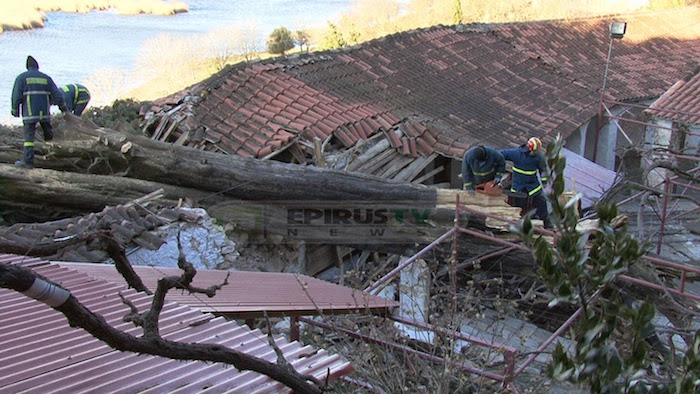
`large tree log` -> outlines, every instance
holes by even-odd
[[[158,201],[165,205],[176,205],[179,199],[187,197],[211,204],[219,203],[227,199],[211,193],[189,188],[174,186],[167,184],[117,176],[112,176],[76,173],[43,169],[24,170],[13,165],[0,164],[0,177],[2,181],[0,192],[3,207],[9,206],[42,209],[49,209],[64,212],[73,212],[80,213],[100,211],[106,206],[123,204],[159,189],[164,189],[164,197]]]
[[[301,204],[324,202],[341,202],[346,205],[354,203],[370,204],[375,203],[405,204],[431,208],[439,204],[454,203],[456,191],[439,190],[421,185],[398,182],[364,174],[270,161],[251,159],[182,147],[149,139],[143,136],[98,128],[84,119],[68,116],[56,122],[57,138],[50,144],[37,144],[37,167],[59,170],[55,172],[41,169],[19,170],[10,165],[0,165],[0,177],[6,179],[2,192],[4,203],[31,206],[52,206],[93,211],[109,204],[115,205],[162,188],[167,199],[190,198],[201,206],[208,206],[232,199],[247,201]],[[460,202],[515,219],[519,218],[519,209],[507,206],[501,197],[480,195],[472,197],[463,192],[460,196]],[[21,150],[21,139],[0,153],[0,160],[12,162]]]
[[[240,199],[253,201],[270,200],[319,201],[330,200],[385,201],[418,201],[434,203],[436,199],[435,189],[413,184],[395,182],[372,176],[356,173],[246,158],[178,146],[153,140],[143,136],[102,129],[74,128],[65,133],[65,138],[41,146],[41,153],[47,157],[47,166],[68,171],[75,171],[77,167],[104,174],[110,172],[128,177],[224,194]]]

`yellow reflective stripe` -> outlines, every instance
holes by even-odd
[[[463,184],[465,185],[463,186],[471,186],[472,184],[472,182],[468,182]]]
[[[535,175],[537,174],[537,170],[530,170],[532,171],[527,170],[523,170],[516,167],[512,167],[513,171],[525,175]]]
[[[26,83],[29,84],[33,84],[48,85],[48,79],[39,77],[28,77],[30,78],[26,78]]]
[[[548,181],[548,177],[541,177],[541,179],[543,182],[547,182]]]
[[[538,187],[530,191],[530,192],[527,194],[531,196],[535,194],[541,190],[542,190],[542,185],[538,185]]]
[[[78,96],[79,93],[77,85],[73,85],[75,89],[74,97],[73,102],[74,105],[77,104]]]
[[[28,142],[24,142],[24,146],[27,147],[34,147],[36,143],[32,142],[26,141]]]
[[[494,171],[492,168],[490,171],[486,172],[474,172],[473,171],[474,175],[480,176],[483,176],[488,175],[494,172]]]

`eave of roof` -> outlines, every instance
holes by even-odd
[[[645,111],[656,117],[670,120],[687,126],[700,125],[700,66],[694,72],[676,83]]]

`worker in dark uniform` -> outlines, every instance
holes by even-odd
[[[529,207],[529,201],[535,206],[537,217],[543,221],[546,228],[552,228],[548,215],[546,199],[543,192],[543,188],[546,184],[548,180],[545,157],[540,153],[542,147],[542,143],[540,139],[536,137],[532,137],[524,144],[517,148],[501,150],[500,151],[506,161],[512,161],[512,166],[513,176],[511,188],[511,192],[527,193],[527,198],[516,198],[516,206],[523,208]]]
[[[81,116],[81,115],[87,106],[91,98],[89,90],[83,84],[70,84],[59,87],[62,92],[65,104],[69,112],[70,112],[77,116]]]
[[[464,157],[462,163],[463,190],[467,190],[470,195],[474,195],[476,186],[489,181],[500,182],[501,178],[505,173],[505,161],[503,156],[497,151],[489,147],[481,146],[477,146],[467,151]]]
[[[22,116],[24,127],[24,134],[25,138],[23,156],[21,160],[15,162],[15,165],[25,168],[34,168],[34,141],[37,122],[41,125],[45,141],[53,140],[53,130],[51,124],[50,106],[53,104],[58,105],[62,112],[66,112],[62,94],[50,76],[39,71],[39,64],[32,56],[28,56],[26,64],[27,70],[17,77],[13,86],[11,115],[17,117]]]

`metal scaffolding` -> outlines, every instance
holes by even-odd
[[[517,364],[519,352],[513,347],[499,343],[485,341],[457,330],[443,328],[418,321],[395,316],[390,318],[394,321],[445,336],[451,339],[458,339],[503,353],[505,367],[502,373],[496,373],[449,360],[400,344],[372,337],[316,320],[300,317],[299,321],[327,330],[344,334],[365,341],[377,344],[440,364],[448,363],[452,366],[463,371],[500,382],[502,390],[514,393],[518,392],[513,382],[545,349],[565,332],[573,324],[583,311],[580,307],[530,355],[522,363]],[[441,244],[451,240],[453,244],[453,257],[451,261],[451,291],[456,295],[456,264],[458,251],[457,242],[460,234],[465,234],[505,246],[492,252],[484,254],[460,266],[464,267],[504,255],[514,251],[530,251],[530,248],[523,244],[502,239],[488,233],[463,227],[460,221],[460,214],[463,212],[502,221],[517,226],[515,222],[462,205],[457,195],[455,210],[454,227],[449,230],[392,270],[366,288],[365,291],[377,293],[399,275],[401,271]],[[646,280],[628,275],[618,275],[619,279],[649,288],[700,301],[700,296],[686,292],[686,279],[690,273],[700,275],[700,268],[684,265],[645,255],[641,258],[655,266],[678,271],[680,281],[677,287],[670,287],[650,282]],[[557,233],[537,226],[535,232],[552,238],[556,243]]]

